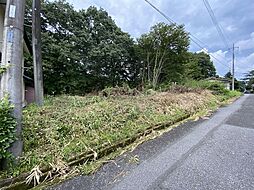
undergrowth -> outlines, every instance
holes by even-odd
[[[193,86],[179,87],[163,92],[158,92],[126,95],[126,93],[122,88],[120,96],[114,89],[107,90],[107,96],[87,96],[83,97],[77,96],[69,96],[65,95],[56,97],[47,97],[43,107],[38,107],[34,105],[28,106],[24,111],[23,127],[24,153],[20,160],[19,164],[1,175],[2,178],[7,177],[16,176],[21,173],[28,172],[36,166],[42,167],[59,162],[67,162],[69,159],[89,150],[96,152],[104,145],[111,145],[128,138],[134,136],[138,133],[144,131],[151,126],[161,123],[172,121],[173,122],[190,115],[217,107],[222,102],[230,98],[239,96],[240,94],[236,92],[224,91],[220,91],[216,93],[212,93],[206,90],[201,90],[201,86],[194,87]],[[211,85],[205,89],[215,88],[217,86]],[[176,93],[180,89],[182,93]],[[190,88],[195,89],[197,90],[190,90]]]
[[[8,96],[7,95],[1,99],[0,102],[0,163],[1,165],[1,160],[4,159],[10,158],[11,155],[10,154],[8,151],[8,149],[14,141],[15,139],[15,131],[16,123],[15,119],[12,114],[13,106],[10,104]]]

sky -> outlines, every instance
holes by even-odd
[[[232,50],[230,50],[225,46],[214,25],[202,0],[149,0],[170,18],[178,24],[185,24],[185,29],[200,40],[200,44],[213,56],[212,59],[219,75],[223,76],[231,69],[232,63]],[[254,68],[254,0],[209,0],[211,7],[218,22],[221,27],[230,47],[232,48],[234,42],[236,47],[235,52],[236,57],[235,66],[236,77],[239,79],[243,78],[245,73],[246,73]],[[111,17],[115,20],[116,24],[124,31],[129,33],[134,38],[138,38],[142,34],[149,32],[151,26],[152,26],[159,22],[166,22],[168,21],[157,12],[143,0],[66,0],[77,9],[86,9],[90,6],[100,7],[107,11]],[[191,41],[190,51],[197,52],[203,50]]]

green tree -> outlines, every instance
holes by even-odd
[[[130,35],[124,32],[119,28],[108,14],[107,12],[102,9],[98,10],[94,7],[91,7],[86,10],[81,12],[83,17],[86,21],[89,27],[89,33],[91,34],[92,44],[88,52],[88,68],[90,73],[104,80],[100,81],[104,82],[104,86],[114,86],[119,85],[129,80],[130,72],[134,63],[132,55],[134,51],[134,42]]]
[[[228,79],[232,79],[232,75],[230,71],[226,73],[224,77]]]
[[[76,12],[72,6],[64,1],[59,1],[51,2],[47,1],[43,4],[42,27],[42,40],[43,44],[42,49],[44,77],[44,81],[45,87],[47,93],[75,93],[81,89],[85,89],[86,79],[87,79],[86,74],[84,71],[84,64],[80,61],[79,54],[76,50],[76,46],[75,27],[74,28],[76,19],[78,20],[78,12]],[[81,81],[82,85],[79,85]]]
[[[187,76],[195,80],[200,80],[205,79],[211,77],[215,77],[216,75],[216,70],[211,60],[209,55],[203,52],[199,52],[201,53],[189,53],[189,61],[186,65],[186,70]]]
[[[106,86],[112,86],[119,85],[123,83],[129,83],[134,84],[133,82],[137,76],[138,70],[135,52],[135,45],[133,40],[130,35],[122,31],[115,23],[108,13],[102,9],[98,9],[94,7],[90,7],[86,10],[77,11],[68,3],[64,0],[56,1],[44,1],[42,4],[42,52],[45,92],[49,94],[59,94],[63,93],[82,94],[90,91],[102,89]],[[26,24],[31,26],[31,0],[28,0],[26,10]]]
[[[138,43],[140,47],[143,51],[142,52],[143,61],[144,61],[143,75],[149,84],[156,88],[157,84],[160,83],[172,81],[176,82],[181,80],[184,74],[184,64],[186,60],[187,51],[189,46],[189,38],[188,33],[184,31],[184,26],[180,25],[180,26],[172,24],[168,25],[164,23],[159,23],[151,28],[150,32],[146,34],[142,35],[140,39],[138,39]]]
[[[234,88],[234,89],[242,92],[245,90],[245,82],[240,80],[237,80],[235,77]],[[227,73],[226,73],[224,77],[230,80],[230,87],[232,90],[232,75],[230,71]]]
[[[242,79],[246,82],[247,86],[246,84],[246,89],[252,91],[253,93],[254,89],[254,70],[249,71],[247,74],[246,74],[244,79]]]

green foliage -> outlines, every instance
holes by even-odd
[[[6,73],[6,70],[11,66],[9,65],[3,65],[5,66],[0,66],[0,77],[5,71]]]
[[[243,81],[237,80],[235,77],[234,88],[235,90],[239,91],[244,92],[244,91],[246,87],[245,82]],[[232,89],[232,75],[230,71],[227,73],[226,73],[224,77],[230,81],[230,89]]]
[[[102,90],[100,94],[103,96],[107,97],[112,96],[119,96],[123,95],[128,96],[133,96],[140,95],[140,92],[136,89],[131,89],[128,85],[124,84],[122,87],[118,87],[118,86],[113,88],[113,87],[106,88],[103,90]]]
[[[254,91],[254,70],[252,70],[248,72],[245,76],[244,81],[245,81],[247,85],[246,86],[246,90],[248,90],[253,93]]]
[[[237,91],[228,91],[226,95],[227,96],[227,100],[228,99],[236,97],[239,97],[243,94],[241,92]]]
[[[188,33],[184,31],[184,26],[180,25],[181,26],[173,25],[175,24],[168,25],[164,23],[159,23],[151,28],[150,33],[142,35],[140,39],[138,39],[138,44],[141,50],[141,55],[144,63],[145,63],[142,69],[143,75],[144,80],[149,84],[156,88],[157,84],[167,81],[177,82],[181,81],[184,75],[184,64],[187,60],[186,58],[187,52],[189,45],[189,38]]]
[[[15,139],[15,131],[16,123],[14,118],[12,115],[13,106],[11,105],[9,101],[8,96],[6,96],[0,100],[0,160],[4,158],[8,158],[10,155],[10,154],[7,150],[14,141]]]
[[[230,90],[227,90],[222,82],[216,81],[200,80],[201,81],[190,80],[188,81],[184,84],[184,85],[191,88],[196,88],[205,89],[213,91],[214,94],[224,94],[228,92]]]
[[[90,7],[86,10],[75,10],[72,5],[63,0],[58,1],[46,1],[42,3],[42,52],[44,76],[44,85],[46,94],[84,94],[88,92],[101,90],[108,86],[122,85],[124,83],[128,83],[131,85],[136,85],[140,69],[136,59],[138,58],[135,52],[135,47],[134,42],[130,35],[122,31],[115,23],[105,10],[94,7]],[[27,25],[31,25],[31,0],[27,4],[25,21]]]
[[[161,84],[173,82],[181,82],[187,79],[193,79],[198,80],[207,78],[215,75],[215,69],[211,61],[209,56],[204,53],[188,53],[189,43],[190,45],[189,35],[185,30],[183,25],[170,25],[163,23],[159,23],[152,27],[149,33],[142,35],[135,43],[128,33],[123,32],[116,24],[106,11],[101,8],[91,7],[85,10],[75,10],[73,6],[64,0],[52,1],[45,0],[42,4],[42,54],[45,92],[48,94],[66,94],[83,95],[88,92],[101,90],[107,87],[112,87],[121,86],[126,83],[132,87],[144,87],[146,84],[154,89]],[[31,26],[31,19],[32,11],[31,7],[32,1],[28,0],[26,7],[25,21],[26,25]],[[26,67],[32,67],[31,57],[26,56]],[[25,74],[32,77],[32,73],[29,69]],[[31,33],[31,28],[27,27],[28,34]]]
[[[211,90],[213,93],[213,94],[217,95],[220,100],[220,101],[224,101],[234,97],[241,96],[242,93],[238,91],[231,91],[226,89],[224,84],[222,82],[216,81],[201,80],[199,81],[189,80],[191,81],[186,82],[184,85],[191,88],[195,88]]]
[[[228,79],[232,79],[232,75],[230,71],[226,73],[224,77]]]
[[[12,115],[13,106],[10,104],[8,95],[5,95],[0,101],[0,160],[11,157],[10,156],[10,154],[7,150],[14,141],[15,139],[15,133],[16,123],[15,119]],[[5,66],[0,66],[0,76],[8,69],[9,65]]]
[[[109,144],[114,144],[127,138],[133,137],[138,133],[144,131],[152,125],[171,121],[173,122],[177,121],[181,118],[194,114],[198,111],[205,109],[209,106],[211,101],[215,102],[212,94],[175,94],[165,92],[147,95],[129,96],[111,96],[107,97],[99,96],[88,96],[84,97],[78,96],[68,96],[48,97],[45,101],[45,105],[42,107],[31,105],[23,111],[24,118],[23,125],[24,155],[20,158],[20,163],[12,169],[8,175],[14,175],[29,171],[37,165],[44,166],[55,163],[59,159],[65,161],[74,156],[92,149],[97,152],[101,146]]]
[[[186,73],[189,79],[190,78],[196,80],[200,80],[205,79],[211,77],[215,77],[216,73],[216,70],[214,66],[212,61],[210,60],[210,56],[207,54],[203,52],[199,53],[189,53],[189,60],[187,64],[186,65]]]

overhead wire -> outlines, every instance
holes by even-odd
[[[227,50],[228,49],[230,52],[230,48],[227,40],[229,38],[226,38],[224,33],[223,33],[221,25],[219,24],[215,16],[213,9],[212,9],[208,0],[203,0],[205,6],[210,16],[212,21],[215,26],[217,31],[223,42]]]
[[[220,61],[217,57],[212,54],[213,53],[205,52],[207,53],[212,57],[218,62],[222,65],[230,69],[230,67],[224,63]],[[192,38],[190,36],[190,38],[192,41],[193,42],[199,47],[202,49],[205,49],[203,47]]]
[[[211,49],[210,46],[203,42],[199,39],[193,35],[191,35],[192,37],[200,43],[204,45],[202,46],[205,46],[205,48]],[[224,60],[226,58],[224,57],[219,54],[218,53],[218,57],[219,57]],[[226,53],[227,53],[227,52],[226,51]]]
[[[225,46],[228,50],[230,53],[232,48],[230,48],[228,43],[229,39],[227,35],[225,35],[225,31],[218,22],[216,18],[213,10],[210,5],[209,0],[203,0],[205,6],[216,28],[216,31],[217,29],[219,35],[223,41]],[[239,73],[241,72],[233,71],[238,74],[244,75],[244,73]]]
[[[147,0],[145,0],[146,2],[158,12],[171,23],[177,25],[177,23],[170,18],[158,8],[149,1]]]
[[[170,18],[158,8],[153,4],[149,1],[147,0],[143,0],[146,2],[159,13],[169,22],[172,24],[177,25],[178,25],[175,21]],[[189,32],[190,38],[190,40],[194,43],[199,47],[202,49],[205,49],[205,47],[204,47],[197,42],[198,41],[204,44],[204,43],[195,36],[193,35]],[[223,63],[216,57],[212,54],[208,52],[207,53],[221,64],[226,67],[229,68],[230,68],[229,66]],[[194,40],[195,39],[197,40]]]

